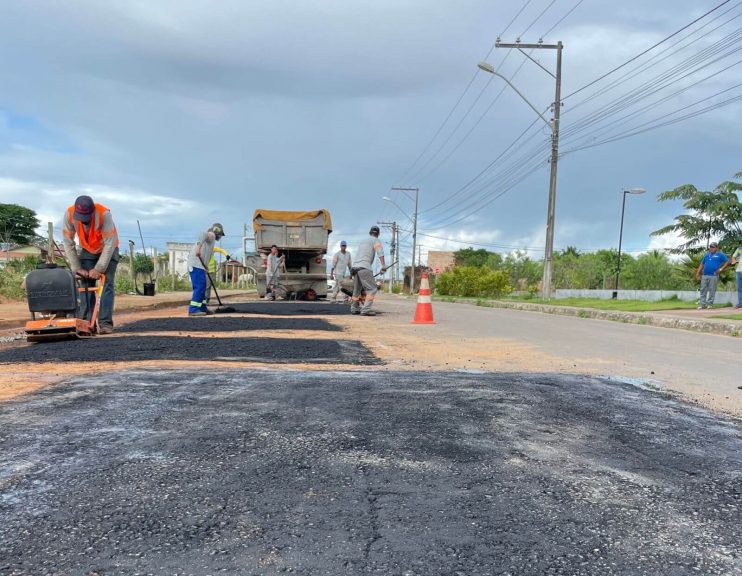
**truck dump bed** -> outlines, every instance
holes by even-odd
[[[322,209],[311,211],[285,211],[258,209],[254,212],[253,225],[257,255],[252,259],[257,260],[253,265],[257,272],[257,291],[260,296],[266,295],[267,288],[265,271],[266,265],[265,259],[272,245],[276,245],[282,257],[282,263],[278,283],[278,295],[285,298],[304,297],[311,293],[315,297],[325,297],[327,292],[327,263],[324,257],[327,253],[328,237],[332,230],[332,224],[329,211]],[[249,263],[253,260],[246,258]]]
[[[296,250],[316,252],[318,254],[326,254],[327,250],[328,235],[332,230],[332,224],[329,212],[325,209],[310,211],[284,211],[257,209],[254,214],[253,223],[257,251],[269,251],[273,243],[281,250]]]

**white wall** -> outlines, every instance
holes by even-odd
[[[618,300],[632,300],[657,301],[669,298],[675,295],[681,300],[691,302],[699,300],[699,291],[671,291],[649,290],[618,290]],[[588,298],[611,299],[614,290],[602,290],[556,289],[554,296],[556,298]],[[737,303],[737,296],[736,292],[728,291],[717,291],[714,302],[716,304]]]
[[[169,256],[169,264],[168,269],[169,273],[181,276],[187,276],[189,271],[187,263],[190,252],[193,246],[191,243],[185,243],[167,242],[167,248]]]

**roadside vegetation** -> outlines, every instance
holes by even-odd
[[[586,251],[570,246],[554,254],[553,281],[555,289],[594,290],[645,290],[692,291],[699,287],[695,272],[710,242],[715,239],[723,252],[730,256],[736,247],[742,245],[742,204],[739,200],[742,183],[735,181],[724,181],[711,191],[702,191],[689,184],[658,194],[658,202],[682,202],[683,212],[674,218],[672,223],[652,232],[652,236],[675,234],[683,239],[680,244],[666,251],[655,250],[636,255],[622,252],[619,258],[617,249]],[[504,296],[510,289],[531,298],[537,298],[541,290],[543,261],[533,259],[524,251],[514,251],[505,255],[484,249],[466,248],[454,253],[455,265],[452,271],[439,274],[436,280],[436,295],[443,296],[492,298]],[[571,299],[551,302],[565,305],[588,306],[604,309],[639,310],[653,310],[694,307],[694,303],[686,303],[676,300],[636,303],[580,299]],[[735,272],[730,266],[721,274],[718,291],[732,290],[735,286]],[[737,173],[734,180],[742,180],[742,173]],[[620,268],[620,285],[617,273]]]

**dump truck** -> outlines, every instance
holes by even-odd
[[[247,265],[256,271],[258,293],[262,298],[266,293],[266,260],[272,245],[276,245],[283,258],[278,289],[278,297],[304,299],[323,298],[327,296],[327,260],[328,238],[333,229],[329,210],[323,209],[311,211],[287,211],[256,209],[253,218],[253,227],[257,254],[247,258]]]

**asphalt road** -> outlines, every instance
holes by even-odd
[[[125,362],[158,360],[245,361],[286,364],[297,363],[371,365],[381,363],[360,341],[301,338],[244,337],[180,336],[168,334],[164,336],[152,335],[125,335],[29,344],[21,343],[0,350],[0,365],[12,365],[20,362],[40,364],[47,363],[68,362],[105,364],[112,361]]]
[[[117,328],[116,333],[174,332],[207,332],[212,333],[242,331],[277,330],[342,331],[340,327],[321,318],[293,317],[237,316],[215,315],[207,318],[197,317],[174,317],[150,318],[134,321]]]
[[[239,371],[135,371],[75,379],[0,405],[0,573],[12,575],[244,574],[525,575],[681,575],[742,573],[742,432],[738,424],[652,392],[588,377],[475,373]]]
[[[447,338],[493,338],[493,350],[510,343],[529,347],[512,358],[513,371],[528,370],[532,364],[531,353],[545,357],[538,370],[545,372],[570,370],[574,372],[626,376],[658,381],[666,387],[685,392],[707,390],[718,396],[730,395],[735,406],[742,407],[742,390],[737,389],[741,382],[739,361],[740,339],[727,336],[603,320],[440,302],[433,303],[437,329],[445,333]],[[378,303],[378,309],[412,318],[415,301],[385,296]],[[421,331],[423,336],[431,331]]]

